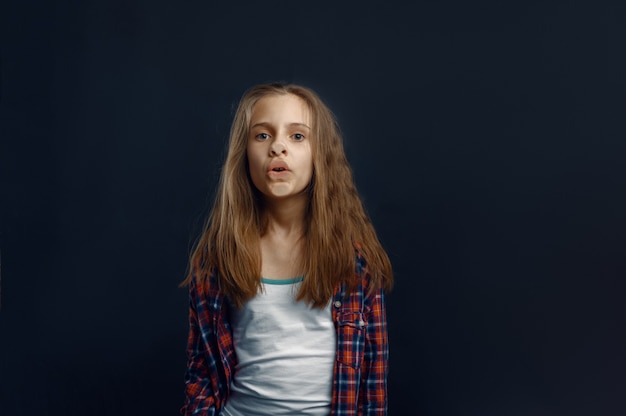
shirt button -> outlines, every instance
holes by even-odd
[[[358,324],[360,327],[364,327],[365,323],[363,320],[359,320]]]
[[[334,307],[337,308],[339,308],[341,306],[341,302],[339,301],[335,301],[334,303]]]

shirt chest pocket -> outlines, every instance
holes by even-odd
[[[341,363],[356,369],[359,369],[363,360],[365,344],[365,340],[367,321],[364,313],[360,312],[344,311],[337,311],[337,360]]]

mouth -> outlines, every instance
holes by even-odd
[[[280,161],[276,160],[278,161],[273,161],[268,167],[268,172],[276,173],[280,173],[289,171],[289,167],[284,161]]]

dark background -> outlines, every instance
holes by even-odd
[[[175,415],[183,402],[188,293],[177,286],[184,276],[189,249],[198,233],[215,187],[231,117],[240,94],[253,83],[279,80],[301,83],[316,90],[338,116],[359,190],[395,267],[397,283],[387,300],[391,353],[389,387],[390,414],[463,416],[626,415],[626,309],[624,305],[626,230],[626,7],[624,2],[476,2],[452,1],[323,3],[105,0],[32,2],[4,1],[0,7],[1,60],[0,119],[1,218],[0,415]]]

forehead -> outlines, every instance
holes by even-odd
[[[283,124],[300,123],[305,124],[310,126],[311,120],[311,112],[306,102],[301,98],[292,94],[270,94],[259,99],[253,106],[251,110],[250,121],[250,125],[261,123]]]

